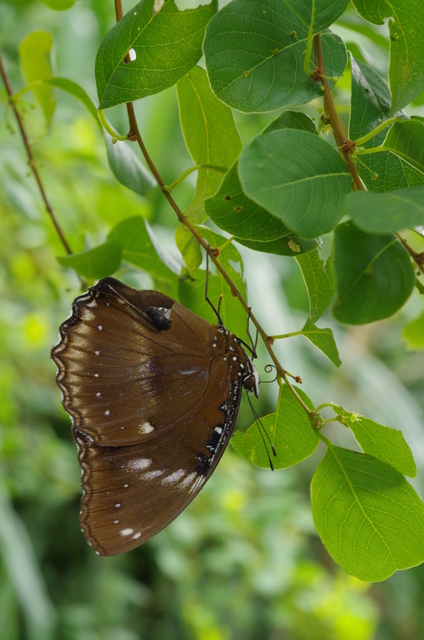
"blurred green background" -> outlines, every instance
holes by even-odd
[[[80,292],[77,278],[54,260],[64,253],[40,200],[3,86],[0,94],[0,639],[127,640],[363,640],[422,639],[424,635],[424,568],[397,573],[385,583],[369,585],[343,574],[332,561],[314,532],[309,503],[309,482],[323,450],[297,467],[273,473],[252,467],[229,448],[215,474],[190,507],[167,529],[140,548],[119,558],[98,558],[79,532],[80,473],[68,417],[61,407],[50,350],[58,338],[58,325],[68,316],[72,299]],[[333,327],[343,363],[339,371],[300,337],[276,346],[283,365],[304,379],[304,389],[315,403],[334,401],[386,425],[402,429],[413,450],[419,470],[414,486],[424,494],[424,353],[406,351],[400,327],[419,313],[422,303],[415,293],[401,312],[389,321],[363,327],[339,327],[327,313],[319,325]],[[144,201],[118,184],[108,168],[104,142],[89,115],[70,97],[61,93],[52,127],[47,133],[30,93],[20,105],[49,197],[74,252],[101,243],[112,225],[128,216],[144,214],[175,258],[181,260],[173,242],[175,216],[157,189]],[[54,72],[81,84],[96,103],[93,67],[97,48],[114,20],[113,0],[81,0],[67,12],[53,12],[40,2],[29,0],[0,0],[0,49],[15,92],[23,86],[17,50],[19,42],[33,30],[48,30],[54,37]],[[300,272],[292,259],[265,256],[242,248],[250,303],[269,334],[294,331],[303,326],[307,313],[307,298]],[[171,183],[190,163],[179,125],[175,88],[135,105],[144,140],[166,182]],[[358,57],[370,62],[384,75],[387,69],[387,32],[362,23],[351,8],[335,28]],[[275,115],[249,116],[235,115],[245,144]],[[276,385],[263,385],[257,408],[261,414],[273,411],[277,393]],[[153,286],[148,275],[125,267],[116,275],[139,287]],[[348,117],[349,71],[336,89],[340,113]],[[175,195],[182,208],[190,202],[195,178],[179,187]],[[125,110],[119,107],[107,113],[115,128],[125,131]],[[237,427],[245,430],[253,421],[248,407],[242,406]],[[356,446],[340,428],[331,435],[337,441]],[[308,115],[319,118],[314,102],[307,107]],[[330,252],[331,238],[324,239],[324,255]],[[264,355],[259,364],[261,375],[267,362]]]

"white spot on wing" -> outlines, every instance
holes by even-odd
[[[126,536],[130,535],[134,533],[134,530],[131,528],[127,528],[122,530],[121,529],[120,533],[122,536]]]
[[[104,415],[107,416],[111,415],[110,414],[110,411],[108,410],[106,410]]]
[[[98,327],[97,327],[99,331],[102,331],[103,329],[102,325],[98,325]]]
[[[137,539],[141,537],[141,532],[137,532],[137,533],[133,535],[133,539]]]
[[[194,481],[197,475],[197,473],[195,472],[193,472],[187,476],[179,485],[180,490],[181,489],[184,489],[191,485]]]
[[[164,472],[164,470],[157,470],[153,471],[147,472],[146,473],[142,475],[142,479],[149,480],[151,480],[161,476]]]
[[[147,468],[152,464],[152,460],[145,458],[141,458],[139,459],[133,460],[128,463],[127,467],[133,470],[138,471],[143,470]]]
[[[165,484],[172,484],[176,482],[181,479],[184,475],[186,475],[187,471],[183,469],[179,469],[163,479],[162,482],[163,486]]]
[[[147,434],[153,431],[154,429],[154,428],[150,423],[146,422],[144,422],[144,423],[140,425],[140,432],[143,434]]]
[[[116,507],[114,508],[120,508],[121,506],[121,504],[120,503],[116,503],[114,506]]]

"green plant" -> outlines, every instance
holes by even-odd
[[[53,75],[49,61],[53,38],[43,30],[28,35],[18,48],[26,87],[13,94],[3,63],[1,70],[44,202],[68,255],[58,259],[62,266],[74,269],[84,282],[116,273],[123,263],[133,265],[151,276],[156,286],[199,313],[209,317],[203,296],[205,275],[200,247],[210,252],[216,271],[210,277],[210,297],[224,295],[221,315],[228,329],[245,339],[245,318],[240,305],[248,312],[242,260],[233,240],[247,248],[297,260],[309,294],[310,315],[299,332],[268,336],[256,318],[254,308],[250,316],[277,371],[280,391],[276,412],[263,418],[277,453],[275,468],[286,468],[312,455],[321,440],[328,448],[312,479],[312,507],[316,528],[331,555],[345,571],[367,581],[383,580],[398,570],[424,562],[424,504],[404,476],[415,477],[416,469],[412,454],[400,431],[391,429],[325,400],[317,408],[291,380],[301,381],[278,361],[272,345],[277,340],[303,334],[337,366],[341,364],[332,331],[315,325],[334,299],[332,314],[339,323],[359,325],[389,318],[402,307],[415,289],[424,293],[421,275],[424,259],[418,248],[424,224],[424,125],[419,116],[408,117],[402,110],[424,91],[424,52],[420,25],[424,24],[424,8],[399,0],[383,15],[377,0],[354,1],[358,14],[375,25],[390,17],[389,85],[358,55],[349,57],[351,82],[349,132],[347,136],[331,93],[344,74],[348,61],[345,43],[329,29],[337,20],[354,33],[359,21],[343,2],[293,0],[289,6],[277,0],[234,0],[219,10],[217,0],[193,9],[180,9],[173,0],[142,0],[123,17],[120,0],[114,1],[118,21],[99,46],[95,67],[100,112],[78,83]],[[128,216],[111,228],[105,242],[74,254],[45,191],[19,110],[26,92],[31,91],[40,108],[47,128],[51,124],[56,104],[54,89],[64,90],[82,102],[104,133],[110,167],[119,183],[143,197],[157,184],[179,220],[175,240],[185,262],[184,270],[168,255],[143,216]],[[176,84],[182,132],[194,165],[166,186],[141,137],[132,102],[167,89]],[[283,109],[243,151],[231,109],[251,114]],[[268,459],[254,424],[246,433],[236,432],[233,448],[257,466],[268,467]],[[335,446],[321,431],[329,421],[351,429],[363,454]],[[183,212],[171,194],[192,171],[198,171],[196,189],[191,202]],[[121,135],[108,123],[106,109],[126,103],[129,132]],[[320,235],[333,234],[332,256],[325,263],[319,256]],[[418,343],[423,326],[422,315],[404,330],[411,344]],[[293,108],[320,100],[318,127],[306,113]],[[150,173],[130,148],[130,141],[138,144]],[[204,225],[209,219],[230,238]],[[63,10],[73,3],[53,3],[48,6]],[[206,69],[196,65],[203,51]],[[332,131],[335,147],[323,138]],[[331,410],[330,418],[321,417],[320,410]]]

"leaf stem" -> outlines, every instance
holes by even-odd
[[[274,335],[271,337],[275,340],[283,339],[293,337],[300,335],[302,335],[302,331],[296,331],[298,332],[294,332],[285,334]]]
[[[186,177],[192,173],[201,169],[205,169],[214,170],[222,173],[226,173],[228,169],[224,167],[206,164],[197,164],[192,166],[187,169],[170,185],[165,185],[164,188],[169,192],[173,191],[177,187],[183,182]]]
[[[355,144],[360,147],[367,142],[377,135],[386,128],[390,126],[396,122],[403,120],[404,122],[405,118],[397,117],[392,117],[382,123],[372,130],[372,131],[360,138],[355,141]]]
[[[0,71],[8,96],[8,101],[14,112],[26,150],[28,157],[28,163],[34,175],[36,181],[43,201],[57,233],[68,255],[72,255],[72,251],[67,241],[55,215],[53,208],[49,201],[42,181],[36,163],[23,122],[13,98],[14,94],[0,54]]]
[[[404,247],[410,255],[411,257],[417,265],[420,270],[424,270],[424,252],[420,253],[415,252],[415,250],[410,247],[408,243],[399,235],[399,233],[394,234],[396,235]]]
[[[418,290],[421,293],[419,294],[424,294],[424,286],[418,278],[416,276],[415,281],[415,286]]]
[[[325,76],[325,68],[321,43],[320,34],[318,34],[314,37],[315,59],[316,67],[318,68],[321,80],[324,90],[324,108],[329,117],[336,143],[347,165],[352,177],[355,189],[358,190],[366,190],[360,179],[352,160],[349,150],[349,141],[344,132],[340,121],[336,111],[327,80]]]
[[[109,134],[113,139],[121,141],[127,141],[128,139],[128,134],[122,135],[118,134],[111,126],[107,120],[104,114],[104,111],[99,109],[97,112],[101,123],[104,128]]]

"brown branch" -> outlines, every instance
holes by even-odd
[[[403,238],[397,233],[394,235],[396,235],[402,244],[416,264],[421,271],[424,271],[424,252],[419,253],[415,252]]]
[[[9,99],[8,101],[14,112],[28,156],[28,163],[31,168],[37,183],[39,190],[47,211],[66,251],[71,256],[72,251],[57,220],[52,207],[49,201],[39,173],[37,167],[35,159],[32,152],[27,133],[15,102],[11,99],[13,95],[13,91],[0,54],[0,71]]]
[[[349,151],[351,151],[350,142],[344,132],[333,101],[325,73],[325,68],[320,36],[318,33],[314,38],[315,63],[317,68],[315,77],[319,77],[322,83],[324,91],[324,104],[325,110],[328,115],[335,139],[340,152],[346,163],[351,174],[356,190],[366,190],[360,178],[352,161]]]
[[[270,338],[266,333],[252,312],[240,291],[220,263],[210,246],[199,233],[188,218],[184,215],[171,195],[166,189],[165,184],[161,176],[151,158],[145,146],[139,130],[134,110],[133,103],[130,102],[126,104],[130,129],[128,135],[129,140],[137,141],[143,155],[162,192],[175,212],[180,222],[186,226],[199,243],[206,251],[218,270],[229,286],[233,296],[238,298],[250,319],[257,329],[273,362],[279,374],[284,380],[288,387],[311,419],[313,413],[300,397],[290,383],[287,377],[292,375],[283,368],[276,356],[272,348]],[[115,0],[115,12],[118,21],[123,17],[121,0]]]

